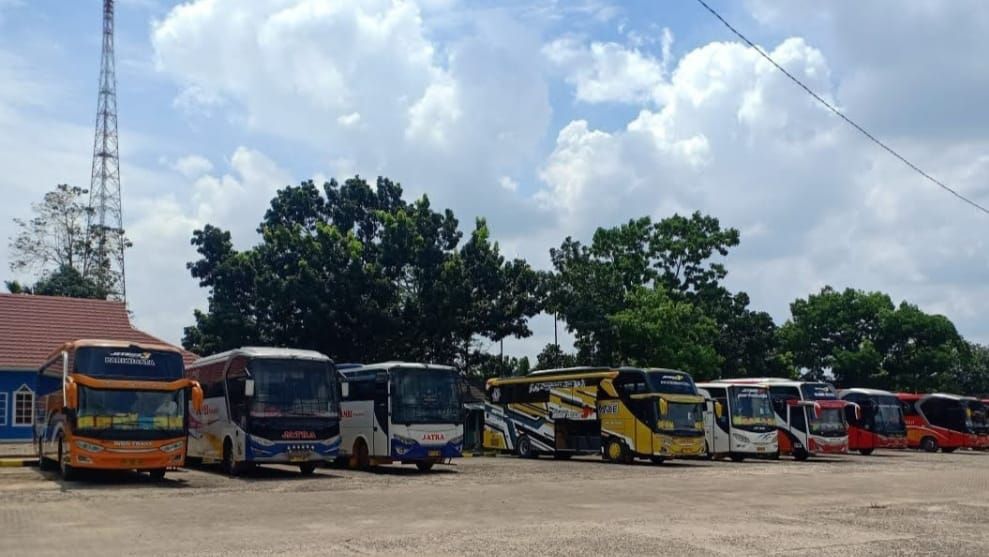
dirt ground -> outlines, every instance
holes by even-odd
[[[160,485],[139,474],[89,475],[85,481],[66,483],[34,468],[0,468],[0,555],[575,555],[765,555],[769,554],[870,555],[984,555],[989,548],[989,453],[926,454],[913,452],[888,452],[799,463],[788,460],[744,463],[689,461],[621,466],[592,459],[526,461],[510,457],[463,459],[423,475],[411,467],[383,467],[368,473],[334,469],[318,470],[314,477],[302,478],[291,468],[264,467],[246,478],[230,479],[211,469],[173,471]]]

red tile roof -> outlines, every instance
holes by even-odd
[[[63,343],[74,340],[92,338],[120,340],[139,343],[170,344],[132,327],[124,302],[18,294],[0,294],[0,369],[37,370],[50,354]],[[195,354],[183,350],[183,356],[187,365],[197,358]]]

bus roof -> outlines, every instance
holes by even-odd
[[[838,391],[839,397],[842,397],[846,394],[850,394],[855,393],[870,396],[897,396],[893,392],[878,389],[864,388],[849,388],[847,389],[842,389]]]
[[[362,371],[387,370],[400,367],[404,369],[433,370],[448,370],[457,371],[457,368],[451,366],[427,363],[394,361],[389,361],[370,364],[354,365],[348,365],[339,371],[349,373]]]
[[[181,355],[182,351],[174,346],[158,343],[137,342],[107,339],[79,339],[71,341],[65,342],[50,353],[45,362],[45,366],[63,351],[70,351],[87,347],[118,348],[137,348],[143,350],[150,350],[176,353]]]
[[[823,381],[810,381],[785,378],[766,377],[764,378],[744,378],[724,379],[720,380],[721,382],[733,384],[779,385],[786,386],[798,386],[809,383],[826,383]]]
[[[714,381],[700,382],[696,384],[698,388],[715,387],[739,387],[762,388],[767,388],[766,386],[759,384],[736,383],[734,382],[722,380],[716,380]]]
[[[559,375],[557,374],[568,375],[616,371],[618,368],[609,367],[577,366],[579,367],[561,368],[556,368],[531,371],[523,377],[534,377],[550,375]]]
[[[320,352],[311,350],[273,347],[266,347],[246,346],[202,358],[186,367],[191,368],[209,364],[239,356],[251,358],[271,358],[294,359],[301,359],[332,362],[330,358]]]

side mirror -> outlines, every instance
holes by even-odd
[[[349,397],[349,383],[345,382],[340,383],[341,394],[341,398],[345,399]]]
[[[66,399],[65,403],[67,408],[74,409],[78,408],[78,386],[76,382],[70,378],[67,379],[65,387]]]
[[[255,393],[255,384],[253,379],[245,379],[245,397],[253,397]]]
[[[667,415],[669,410],[669,404],[666,399],[660,398],[659,401],[659,406],[660,414],[663,416]]]
[[[714,408],[715,414],[718,419],[722,418],[724,412],[723,405],[719,402],[715,401],[714,404]]]
[[[193,410],[197,413],[201,411],[204,398],[204,394],[201,386],[198,381],[193,381],[191,388],[191,402]]]
[[[611,379],[602,379],[598,387],[603,391],[604,391],[607,396],[613,398],[618,398],[618,394],[615,388]]]
[[[863,409],[862,408],[859,404],[853,403],[847,403],[850,404],[854,409],[854,413],[856,420],[862,420],[863,413]]]

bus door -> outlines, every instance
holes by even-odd
[[[370,454],[378,456],[390,456],[391,452],[390,441],[390,390],[389,373],[385,371],[378,371],[375,377],[373,399],[373,415]]]
[[[711,387],[707,389],[712,400],[706,402],[708,411],[705,417],[709,417],[711,424],[712,435],[708,438],[713,441],[713,445],[709,447],[712,452],[718,454],[730,453],[731,449],[730,418],[731,413],[727,395],[727,390],[722,387]],[[721,416],[718,416],[716,409],[718,403],[720,403],[722,408]]]
[[[659,417],[658,412],[658,406],[659,400],[653,396],[644,396],[650,394],[650,389],[643,374],[637,373],[631,375],[620,385],[625,394],[625,401],[631,413],[627,428],[634,443],[631,451],[642,454],[653,454],[653,431]]]

